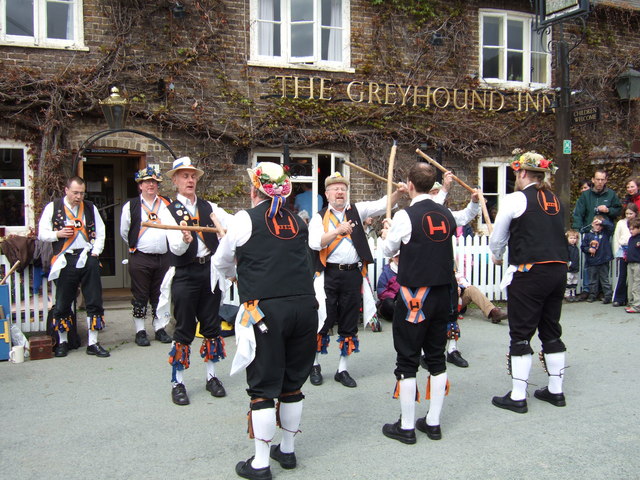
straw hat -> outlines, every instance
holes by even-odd
[[[134,175],[134,179],[137,184],[145,180],[154,180],[158,182],[162,182],[162,175],[151,166],[147,166],[147,167],[138,171]]]
[[[515,172],[521,169],[525,170],[541,172],[547,172],[554,174],[558,168],[556,164],[551,160],[544,158],[544,156],[534,151],[523,152],[521,149],[517,149],[512,152],[515,156],[511,163],[511,167]]]
[[[203,175],[204,171],[193,166],[191,159],[187,156],[174,160],[172,169],[165,174],[170,178],[172,178],[174,174],[180,170],[188,170],[195,171],[199,180]]]
[[[348,188],[350,184],[349,180],[342,176],[343,175],[339,172],[335,172],[329,176],[325,179],[325,188],[326,188],[330,185],[338,183],[345,184]]]

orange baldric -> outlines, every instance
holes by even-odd
[[[76,217],[73,213],[65,204],[64,207],[66,218],[74,222],[74,232],[73,236],[66,239],[59,253],[53,256],[51,260],[51,264],[54,264],[58,257],[64,253],[73,243],[80,233],[88,242],[89,240],[85,225],[82,220],[84,215],[84,202],[81,202],[78,210],[78,214]]]
[[[323,266],[326,267],[328,257],[332,254],[341,243],[341,242],[345,240],[353,244],[353,242],[350,235],[338,235],[333,241],[319,252],[319,257]],[[335,229],[341,222],[329,208],[325,212],[323,219],[323,225],[325,233],[328,232],[330,223]],[[367,277],[367,265],[363,263],[361,270],[363,277]],[[319,275],[318,271],[315,276]]]
[[[154,224],[160,224],[162,223],[158,215],[161,203],[160,197],[157,197],[153,204],[153,208],[149,209],[142,200],[141,203],[142,208],[147,215],[148,219],[147,221]],[[147,231],[149,227],[143,226],[140,230],[138,234],[138,241],[143,234]],[[136,251],[136,247],[128,249],[132,253]]]
[[[258,306],[259,300],[252,300],[243,303],[245,310],[240,321],[241,325],[246,327],[257,324],[264,318],[264,314]]]
[[[421,287],[417,289],[412,289],[402,286],[400,290],[400,296],[407,309],[407,315],[405,319],[407,321],[416,324],[426,320],[422,307],[430,291],[430,287]]]

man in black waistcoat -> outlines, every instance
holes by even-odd
[[[533,354],[530,342],[537,329],[542,346],[539,357],[549,377],[548,386],[535,391],[534,397],[560,407],[566,404],[562,386],[565,364],[565,346],[561,339],[560,317],[566,284],[568,254],[565,240],[562,207],[558,199],[545,182],[545,173],[554,173],[557,169],[553,162],[534,152],[522,153],[518,150],[511,166],[515,173],[515,192],[506,196],[499,210],[490,240],[494,264],[501,265],[505,247],[509,247],[508,266],[500,287],[507,288],[510,341],[508,369],[512,378],[512,390],[502,397],[493,397],[492,405],[518,413],[527,413],[527,385]]]
[[[189,405],[189,400],[183,380],[183,371],[189,367],[191,344],[195,336],[197,322],[203,339],[200,354],[206,365],[207,374],[206,389],[215,397],[224,397],[227,393],[215,373],[215,363],[226,357],[220,322],[218,315],[222,294],[210,260],[218,245],[218,235],[209,231],[167,230],[167,238],[172,267],[166,275],[172,275],[171,294],[176,322],[173,346],[168,358],[172,368],[172,401],[178,405]],[[177,197],[161,215],[161,223],[169,225],[176,225],[214,227],[213,214],[225,228],[230,215],[213,203],[204,200],[196,196],[196,185],[205,172],[193,166],[189,157],[183,157],[173,161],[173,169],[166,173],[177,189]]]
[[[283,206],[292,189],[288,171],[278,164],[264,161],[248,171],[252,183],[251,194],[252,209],[239,212],[221,243],[213,259],[216,268],[228,278],[234,277],[237,258],[238,292],[245,312],[236,326],[239,352],[245,352],[244,356],[236,356],[232,373],[245,366],[250,399],[249,431],[255,446],[255,456],[237,464],[236,471],[239,476],[250,479],[271,479],[269,457],[276,459],[285,470],[295,468],[297,462],[294,450],[294,437],[299,431],[304,396],[300,389],[309,375],[313,363],[318,325],[317,304],[313,287],[311,260],[307,250],[308,230],[304,221]],[[271,445],[276,429],[276,411],[282,432],[281,445]]]
[[[394,397],[400,399],[401,417],[396,423],[383,425],[383,435],[406,444],[416,444],[415,427],[434,440],[441,439],[440,415],[448,385],[446,369],[445,349],[447,341],[447,327],[451,306],[451,276],[454,268],[452,238],[455,234],[456,222],[449,209],[432,201],[428,194],[436,178],[436,169],[425,163],[417,163],[410,170],[407,183],[411,203],[409,207],[396,213],[393,220],[386,219],[382,235],[384,239],[383,254],[390,257],[401,251],[397,277],[400,289],[396,298],[393,319],[393,332],[394,346],[397,354],[395,374],[397,380]],[[419,396],[416,379],[422,350],[430,374],[426,389],[426,398],[431,401],[427,415],[415,421],[415,403]]]
[[[317,252],[315,264],[316,278],[315,287],[318,300],[323,304],[320,311],[320,319],[325,321],[317,337],[317,354],[310,377],[312,385],[320,385],[323,381],[319,359],[319,354],[327,354],[330,339],[328,333],[337,323],[340,354],[339,364],[333,379],[347,387],[356,388],[357,384],[347,371],[349,355],[359,352],[358,327],[361,305],[365,323],[370,322],[377,311],[371,288],[366,276],[367,266],[373,259],[363,227],[365,218],[382,215],[386,210],[387,200],[386,196],[376,201],[348,203],[349,180],[337,172],[325,178],[325,191],[328,201],[328,206],[313,216],[309,224],[309,247]],[[406,192],[405,184],[400,184],[399,188],[392,194],[391,203],[395,205],[400,195]]]
[[[53,251],[49,280],[56,280],[56,301],[53,311],[53,329],[58,332],[59,342],[55,350],[55,357],[67,356],[69,346],[67,334],[74,321],[71,308],[80,284],[85,301],[87,312],[88,340],[86,354],[109,358],[110,354],[97,342],[98,332],[105,327],[99,257],[104,247],[105,237],[105,226],[96,207],[91,202],[84,200],[86,185],[83,179],[78,176],[68,179],[65,189],[65,197],[45,205],[39,224],[39,237],[41,241],[52,242]]]
[[[165,230],[140,226],[142,222],[160,224],[160,216],[170,203],[170,200],[158,195],[158,187],[163,178],[153,167],[149,166],[135,173],[134,179],[138,185],[140,195],[127,201],[122,208],[120,234],[129,247],[128,270],[131,278],[132,306],[132,315],[136,330],[135,343],[140,346],[149,346],[150,342],[145,329],[145,320],[147,313],[147,304],[151,304],[152,314],[152,322],[155,332],[155,339],[163,343],[171,343],[172,338],[164,331],[170,317],[157,318],[157,309],[162,281],[170,265]]]

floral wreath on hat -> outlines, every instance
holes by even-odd
[[[511,168],[516,172],[522,169],[527,170],[545,172],[549,172],[553,175],[558,170],[558,166],[551,160],[544,158],[544,156],[534,151],[523,152],[523,149],[516,149],[511,153],[515,155],[510,164]]]
[[[272,162],[264,162],[258,164],[255,169],[247,169],[249,176],[254,187],[273,199],[268,217],[272,219],[284,204],[284,199],[290,195],[292,191],[292,186],[290,178],[290,170],[288,165],[282,166]],[[277,174],[280,174],[276,177],[273,177]]]
[[[138,183],[144,180],[151,179],[161,182],[162,180],[162,175],[158,172],[157,172],[155,168],[151,166],[148,166],[144,169],[138,170],[134,175],[134,180]]]

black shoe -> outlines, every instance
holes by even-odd
[[[463,358],[458,350],[455,350],[447,354],[446,357],[447,362],[451,363],[459,367],[464,368],[468,367],[469,365],[467,361]]]
[[[109,357],[110,353],[106,350],[98,343],[86,347],[86,353],[89,355],[94,355],[100,357]]]
[[[589,295],[586,300],[589,303],[593,303],[596,299],[597,298],[593,295]]]
[[[336,372],[335,376],[334,377],[335,381],[339,382],[346,387],[353,388],[357,387],[357,383],[356,382],[349,374],[346,370],[341,372]]]
[[[312,385],[316,385],[317,386],[322,384],[323,382],[323,377],[321,373],[321,366],[319,365],[313,365],[311,370],[310,377],[310,381]]]
[[[612,304],[613,307],[620,307],[624,305],[624,303],[622,302],[614,301]]]
[[[497,407],[505,409],[510,410],[516,413],[520,413],[525,414],[528,410],[527,403],[526,399],[522,400],[512,400],[510,397],[511,392],[508,392],[505,396],[501,397],[495,396],[492,400],[492,404]]]
[[[440,425],[431,426],[426,423],[426,417],[418,418],[416,422],[416,428],[427,435],[430,439],[435,440],[440,440],[442,437]]]
[[[563,393],[556,394],[549,392],[548,387],[545,387],[534,392],[534,396],[539,399],[547,402],[553,405],[558,407],[562,407],[566,406],[565,397]]]
[[[252,480],[272,480],[272,475],[269,466],[260,469],[256,469],[251,466],[251,463],[254,457],[251,457],[246,461],[238,463],[235,468],[236,473],[241,477]]]
[[[146,332],[145,330],[141,330],[136,333],[135,339],[135,343],[139,346],[146,347],[144,346],[149,346],[151,345]]]
[[[68,346],[68,342],[61,342],[56,346],[54,354],[55,357],[66,357],[68,353],[69,348]]]
[[[220,380],[216,377],[211,377],[206,383],[206,389],[210,392],[212,396],[221,398],[226,396],[226,392],[224,387]]]
[[[609,298],[604,298],[602,302],[602,304],[609,304],[611,303],[611,299]]]
[[[167,334],[164,328],[161,328],[155,332],[155,338],[156,340],[161,342],[162,343],[167,344],[172,342],[172,337]]]
[[[271,445],[270,450],[270,457],[275,460],[279,462],[280,466],[284,469],[293,469],[296,467],[297,463],[296,457],[294,452],[290,453],[283,453],[280,449],[280,445]]]
[[[401,428],[401,420],[399,420],[393,424],[385,424],[382,429],[382,432],[386,437],[394,439],[406,444],[415,444],[416,442],[415,429],[405,429],[407,430]]]
[[[190,403],[187,393],[185,385],[181,383],[173,385],[171,394],[173,403],[177,405],[189,405]]]
[[[587,292],[582,292],[577,298],[578,301],[584,301],[588,299],[589,295],[589,293]]]
[[[424,355],[420,357],[420,366],[426,370],[428,370],[428,367],[426,361],[426,355],[425,357]]]

